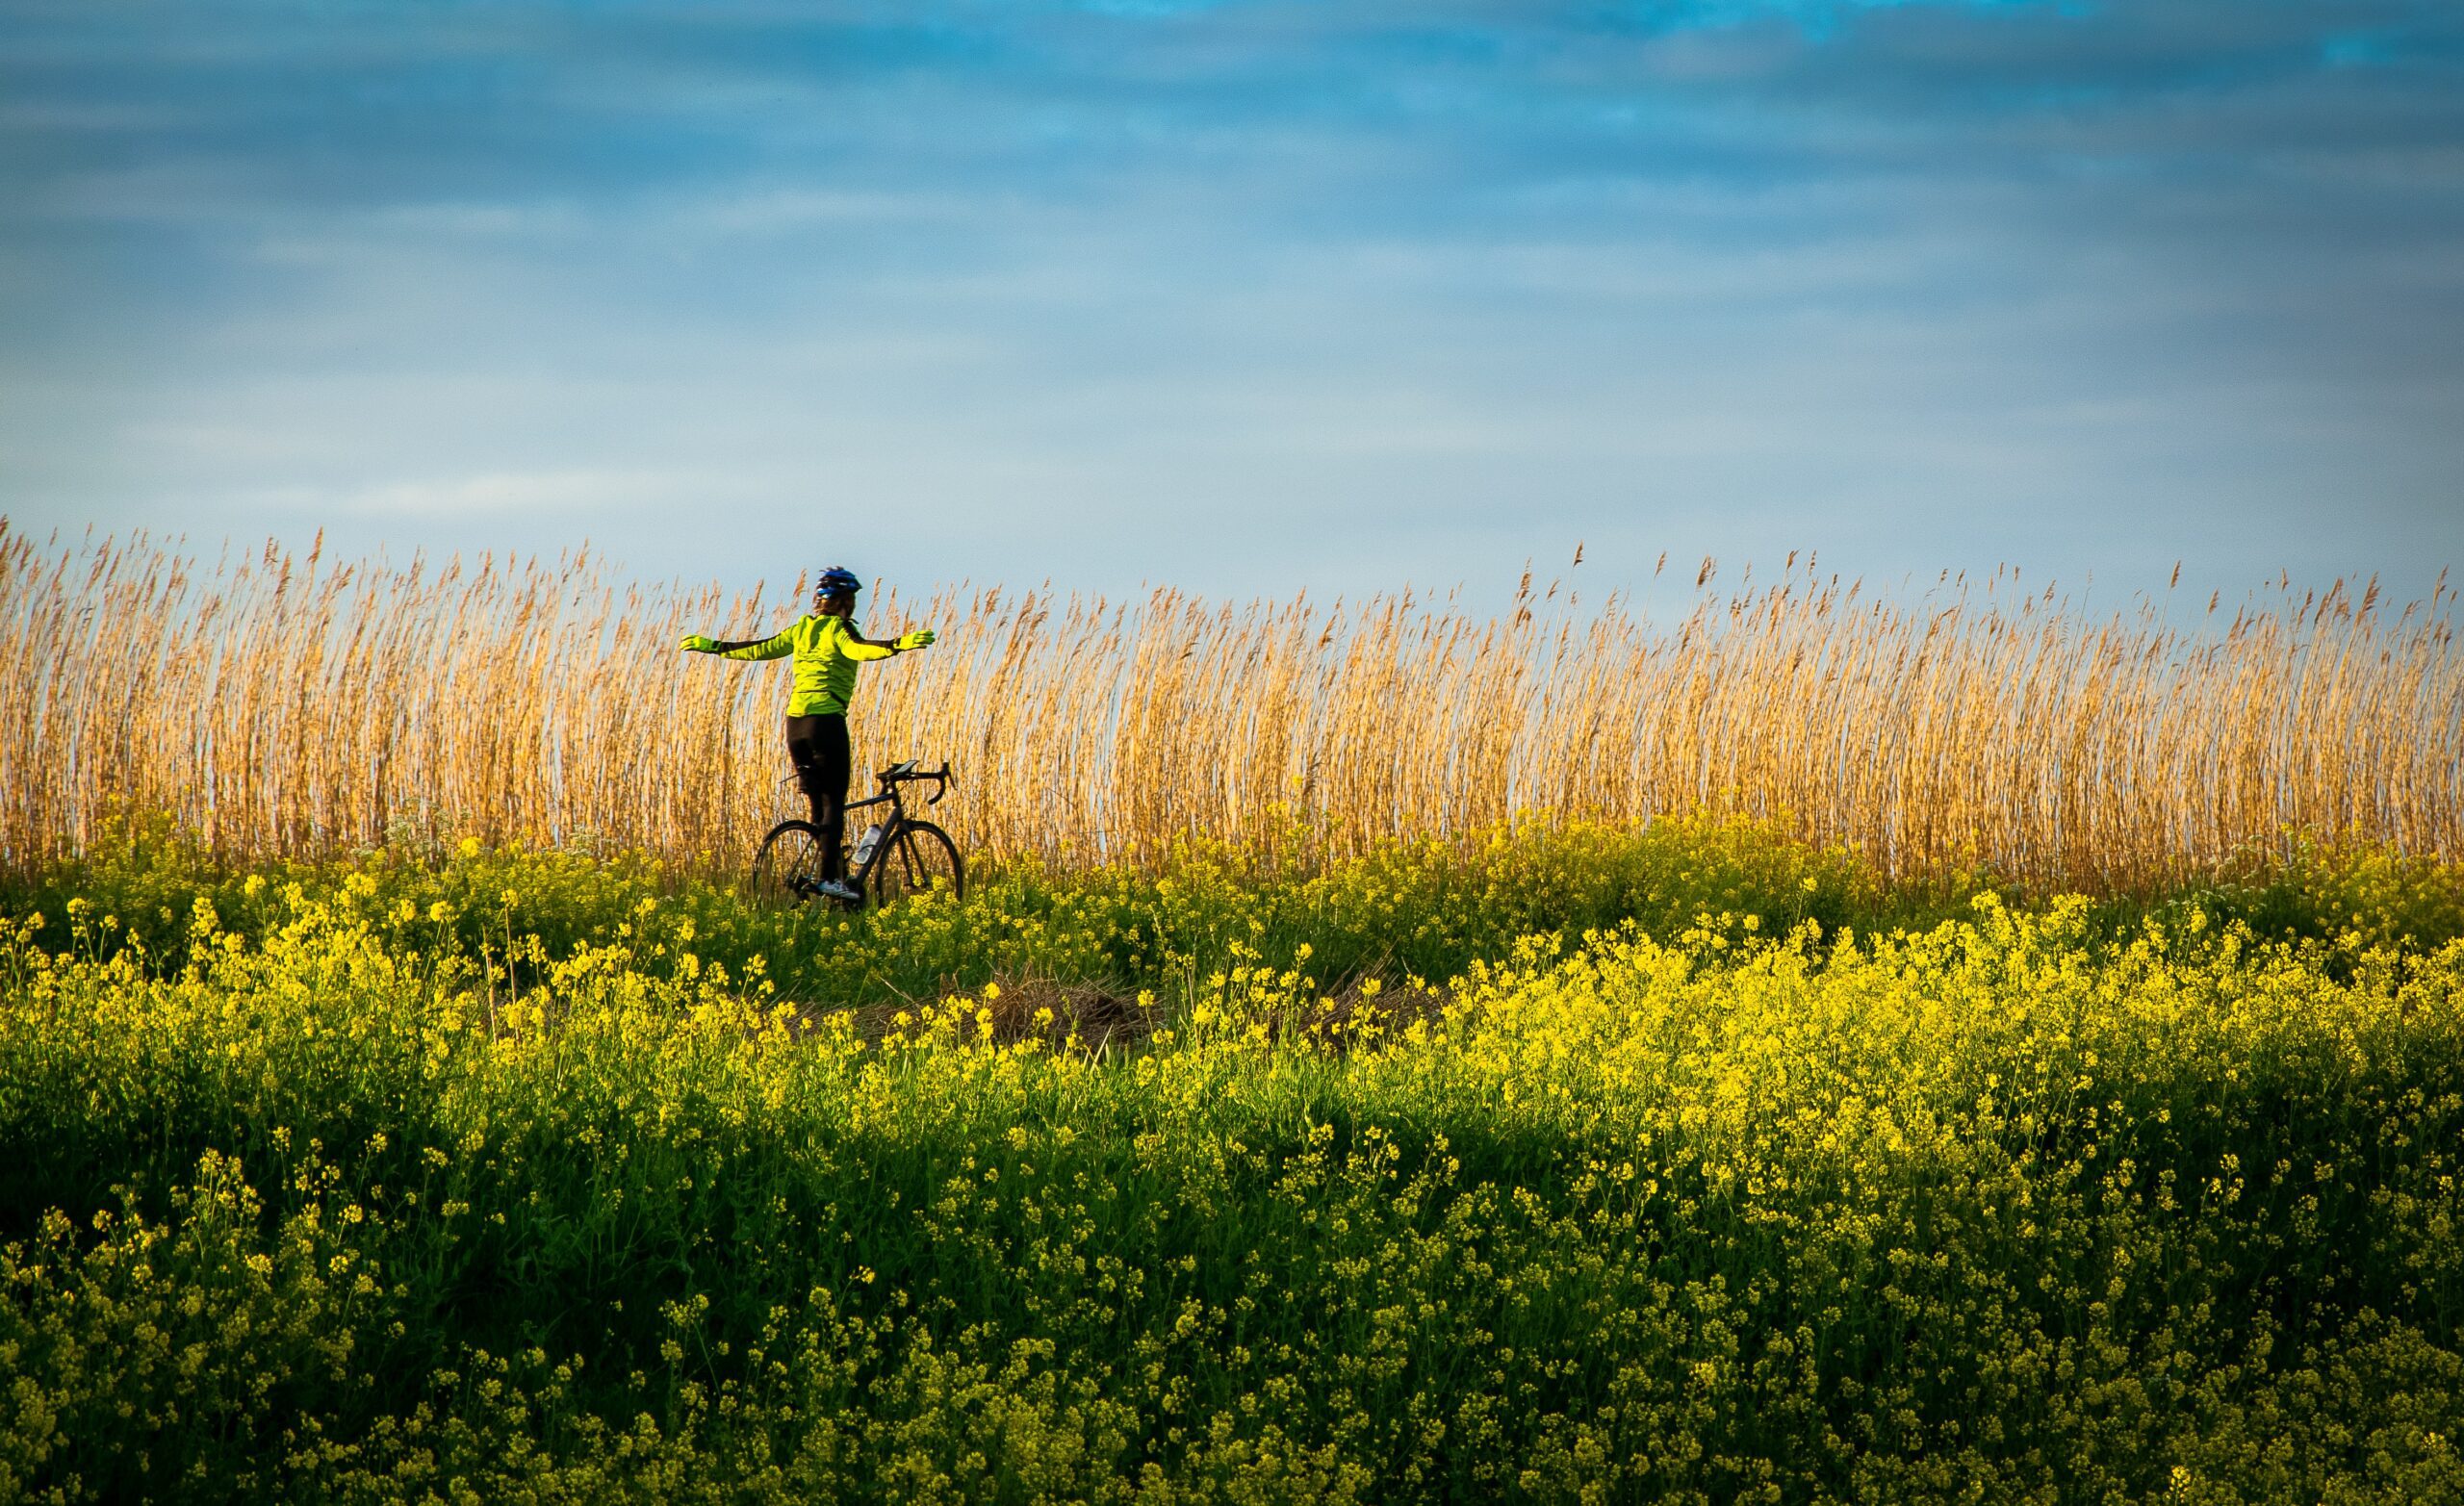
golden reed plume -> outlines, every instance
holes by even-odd
[[[1408,593],[1351,601],[1210,602],[1166,588],[1136,601],[959,586],[918,600],[877,591],[867,622],[938,627],[938,647],[863,676],[853,719],[859,772],[909,755],[955,761],[959,795],[935,812],[971,853],[1142,862],[1193,832],[1313,862],[1397,836],[1476,834],[1517,818],[1639,821],[1696,810],[1774,819],[1812,842],[1851,844],[1894,876],[1977,865],[2033,883],[2132,889],[2275,846],[2292,830],[2464,857],[2464,687],[2446,586],[2400,610],[2344,585],[2174,621],[2154,604],[2097,618],[2009,573],[1944,580],[1916,600],[1883,600],[1792,563],[1780,583],[1720,597],[1707,560],[1687,616],[1657,625],[1616,600],[1579,614],[1527,586],[1511,614],[1490,619]],[[609,582],[585,551],[547,562],[334,562],[275,548],[212,564],[143,536],[38,545],[0,527],[0,862],[22,867],[79,850],[115,811],[166,811],[215,852],[239,859],[444,836],[641,849],[677,862],[741,863],[767,824],[796,809],[781,742],[785,669],[680,656],[683,631],[752,637],[791,620],[805,597]]]

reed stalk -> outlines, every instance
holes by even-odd
[[[1514,820],[1639,821],[1698,810],[1775,821],[1807,841],[1853,847],[1892,877],[1980,867],[2021,882],[2108,890],[2146,888],[2314,833],[2452,860],[2464,856],[2464,679],[2444,576],[2427,600],[2397,606],[2344,583],[2182,614],[2156,600],[2099,616],[2006,570],[1890,600],[1795,562],[1778,582],[1724,594],[1705,580],[1683,616],[1656,623],[1617,599],[1582,611],[1530,586],[1496,619],[1406,592],[1348,600],[1207,601],[1167,587],[1135,600],[964,584],[868,599],[867,623],[937,626],[937,648],[863,672],[853,723],[860,772],[910,755],[956,763],[957,796],[934,812],[971,853],[1140,864],[1196,834],[1308,864],[1354,855],[1391,837],[1475,835]],[[797,809],[782,743],[786,669],[680,655],[684,631],[748,637],[791,621],[805,592],[613,581],[586,550],[550,560],[337,560],[274,546],[212,561],[144,535],[38,542],[0,524],[0,861],[20,868],[86,849],[115,813],[158,810],[229,859],[328,853],[411,838],[639,849],[683,864],[740,864],[766,825]]]

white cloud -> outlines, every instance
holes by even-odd
[[[610,15],[525,52],[474,44],[251,74],[164,63],[97,80],[168,100],[158,116],[54,101],[0,118],[34,152],[1,160],[0,278],[1,504],[60,518],[212,517],[235,532],[311,527],[435,547],[600,537],[645,570],[723,569],[777,545],[923,558],[993,576],[1379,585],[1591,540],[1593,562],[1858,544],[1865,566],[2051,557],[2425,555],[2464,546],[2451,502],[2464,461],[2456,348],[2458,113],[2413,82],[2316,93],[2293,63],[2238,95],[2252,51],[2203,38],[2235,22],[2163,5],[2004,27],[1937,5],[1846,26],[1835,45],[1778,26],[1652,41],[1556,6],[1243,7],[1162,27],[963,10],[947,36],[776,11]]]

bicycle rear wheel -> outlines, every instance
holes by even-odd
[[[765,836],[755,857],[749,888],[755,902],[765,906],[787,906],[807,903],[815,897],[813,889],[822,876],[823,840],[819,831],[809,822],[790,820],[774,827]]]
[[[952,900],[964,898],[964,869],[954,841],[940,829],[929,822],[905,821],[887,851],[877,857],[865,881],[876,905],[888,905],[902,899],[933,892],[939,885],[945,884]]]

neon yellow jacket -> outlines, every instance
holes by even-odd
[[[807,616],[770,639],[722,652],[717,656],[736,660],[767,660],[793,655],[793,688],[787,714],[797,716],[845,713],[851,701],[860,662],[889,657],[892,649],[855,641],[853,625],[839,616]]]

